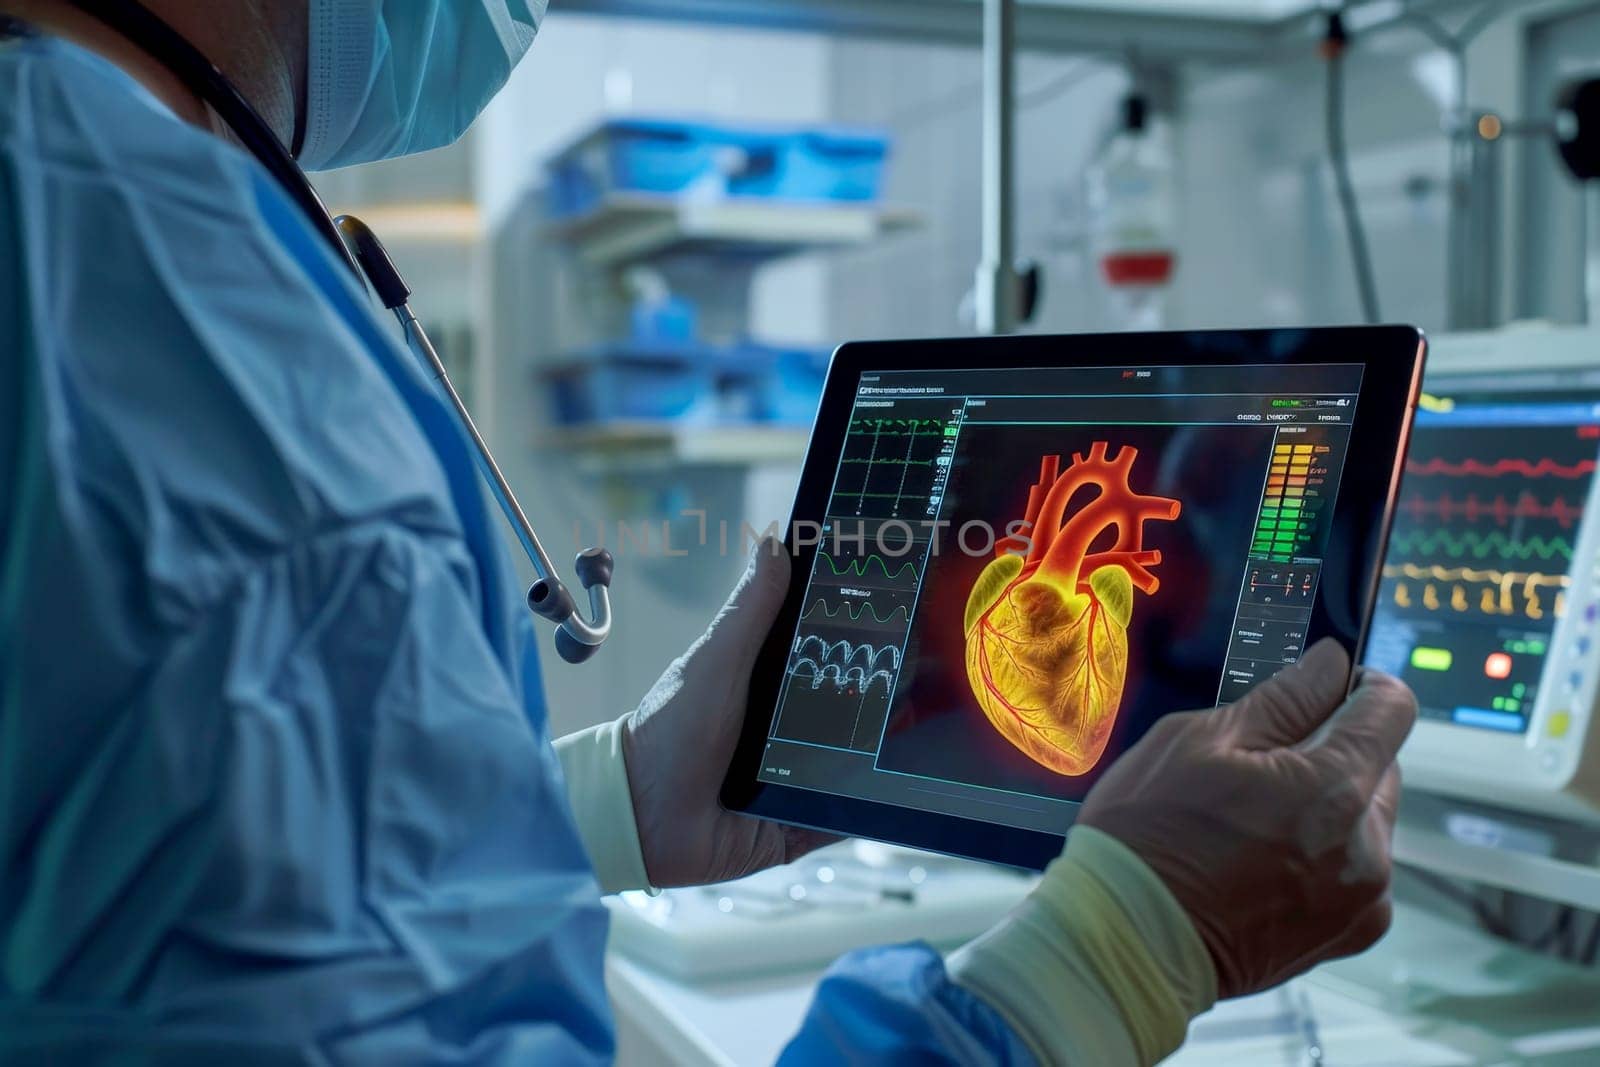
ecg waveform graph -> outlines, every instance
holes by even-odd
[[[772,735],[780,739],[868,753],[876,750],[887,715],[901,654],[898,644],[830,640],[814,634],[802,634],[795,639],[791,653],[782,707]]]
[[[871,519],[923,518],[938,494],[942,464],[948,462],[947,440],[955,430],[953,419],[943,411],[948,405],[941,401],[927,408],[942,412],[938,417],[860,417],[851,422],[831,504],[836,513]]]
[[[827,518],[810,575],[788,669],[788,679],[774,719],[771,738],[865,753],[876,752],[892,701],[922,579],[936,548],[932,535],[962,428],[965,403],[940,396],[863,401],[850,423],[828,505]]]
[[[826,566],[835,578],[850,578],[866,580],[876,577],[888,582],[897,582],[908,575],[914,576],[917,569],[917,562],[901,559],[892,559],[876,554],[870,554],[864,557],[843,559],[825,554],[819,561],[819,566]]]
[[[1446,491],[1435,497],[1418,495],[1407,498],[1401,505],[1401,513],[1422,524],[1431,521],[1446,524],[1457,518],[1470,523],[1488,521],[1502,527],[1510,525],[1519,519],[1549,519],[1565,530],[1572,530],[1583,516],[1583,509],[1559,497],[1546,502],[1531,493],[1524,493],[1513,499],[1503,494],[1482,497],[1470,492],[1459,498]]]
[[[1402,615],[1421,618],[1439,616],[1500,625],[1512,623],[1548,625],[1565,613],[1578,531],[1597,469],[1594,427],[1537,425],[1492,429],[1437,427],[1417,431],[1385,569],[1383,595],[1386,606]]]
[[[1469,558],[1479,560],[1510,560],[1571,561],[1574,549],[1572,542],[1564,537],[1544,537],[1537,535],[1518,538],[1497,532],[1482,534],[1472,531],[1464,532],[1410,530],[1394,535],[1393,550],[1402,554],[1458,560]]]
[[[906,604],[898,604],[881,613],[879,608],[870,601],[856,603],[846,602],[831,604],[826,599],[816,599],[801,613],[801,621],[817,624],[828,622],[837,625],[868,629],[893,628],[897,622],[901,631],[909,621],[910,609]]]
[[[1407,464],[1406,471],[1408,475],[1423,476],[1437,475],[1454,478],[1498,478],[1509,477],[1575,479],[1591,477],[1596,473],[1596,460],[1588,459],[1566,464],[1548,458],[1536,460],[1506,459],[1487,461],[1472,459],[1456,461],[1440,458],[1424,461],[1413,460]]]
[[[1427,612],[1477,613],[1490,618],[1525,619],[1536,622],[1564,615],[1571,578],[1567,574],[1536,571],[1514,571],[1406,563],[1386,566],[1384,572],[1391,604],[1403,610],[1417,609]]]

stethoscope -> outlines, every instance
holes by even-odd
[[[127,38],[189,86],[215,111],[244,147],[267,169],[359,279],[363,278],[399,322],[409,349],[430,368],[468,434],[479,469],[532,564],[537,577],[526,594],[531,612],[557,624],[555,647],[565,661],[577,664],[590,658],[609,636],[612,618],[609,594],[614,559],[605,548],[590,548],[578,554],[574,571],[588,593],[592,622],[579,615],[574,598],[557,573],[538,536],[451,381],[435,349],[409,305],[410,290],[373,232],[359,219],[349,215],[332,218],[295,158],[236,87],[195,46],[135,0],[71,0],[73,5]]]

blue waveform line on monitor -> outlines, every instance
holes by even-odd
[[[852,685],[859,686],[863,698],[869,694],[874,683],[882,679],[886,697],[892,689],[894,677],[892,672],[885,670],[868,671],[862,667],[843,667],[833,664],[820,664],[808,658],[797,662],[791,670],[792,677],[797,681],[808,679],[811,690],[819,690],[826,684],[832,684],[834,688],[841,690]]]
[[[810,659],[819,667],[835,666],[842,670],[860,667],[871,674],[885,669],[880,662],[887,657],[890,671],[898,671],[900,664],[900,649],[892,644],[879,646],[867,643],[857,643],[846,640],[830,641],[818,635],[805,635],[797,638],[792,651],[797,663]]]

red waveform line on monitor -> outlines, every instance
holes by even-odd
[[[1492,518],[1498,525],[1508,525],[1513,518],[1532,518],[1553,520],[1568,530],[1582,518],[1583,509],[1558,497],[1547,505],[1531,494],[1525,492],[1513,502],[1499,494],[1492,499],[1481,499],[1475,494],[1469,494],[1463,499],[1457,499],[1446,493],[1435,499],[1419,497],[1405,499],[1401,504],[1401,510],[1412,518],[1420,520],[1435,516],[1445,521],[1460,517],[1472,521]]]
[[[1519,475],[1532,478],[1549,477],[1576,479],[1596,473],[1596,461],[1584,460],[1568,466],[1547,458],[1532,462],[1521,459],[1505,459],[1486,463],[1475,459],[1468,459],[1455,464],[1439,457],[1423,463],[1412,461],[1407,464],[1407,473],[1418,475],[1441,475],[1453,477],[1497,477],[1511,475]]]

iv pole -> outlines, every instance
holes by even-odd
[[[1005,334],[1016,330],[1021,313],[1020,278],[1016,268],[1015,197],[1015,24],[1016,0],[984,0],[983,24],[982,253],[975,284],[977,328],[984,334]]]

